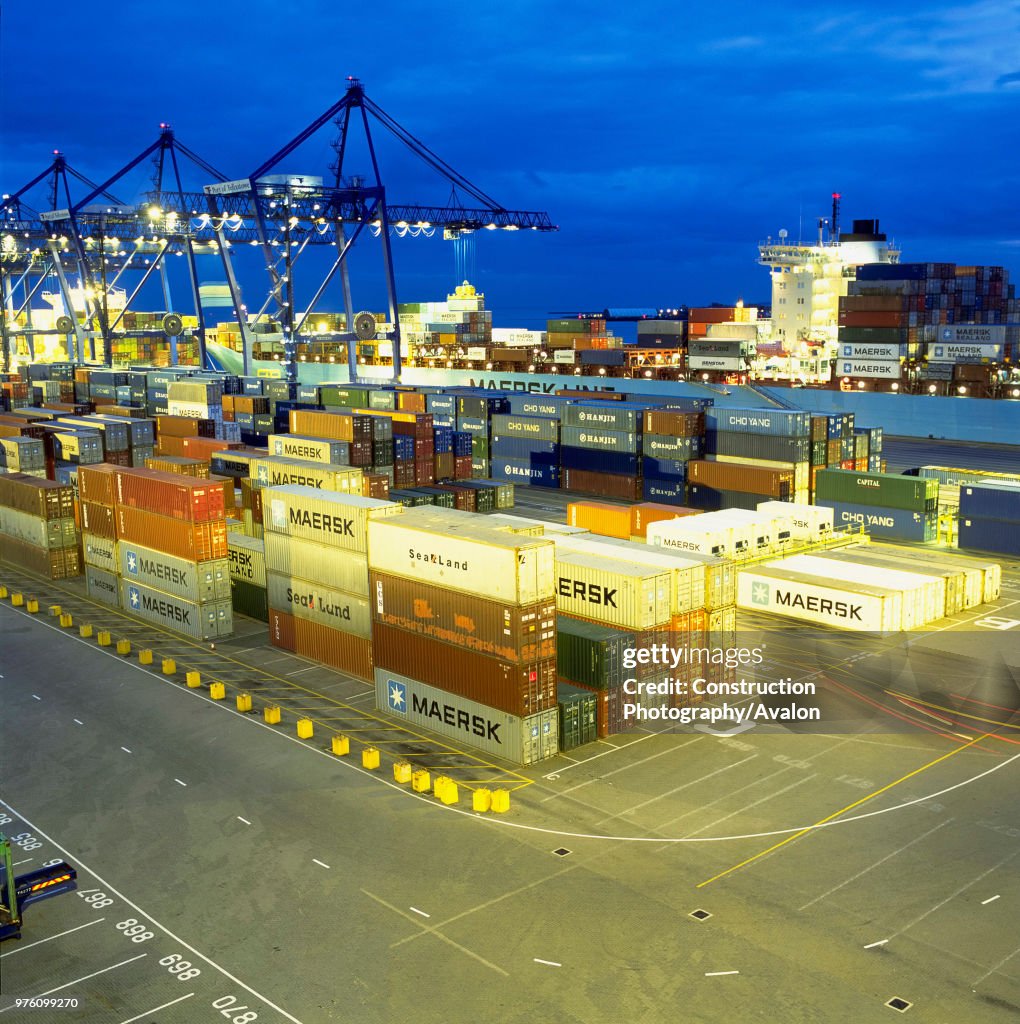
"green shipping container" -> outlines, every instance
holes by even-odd
[[[591,323],[589,320],[577,319],[564,319],[560,320],[547,320],[547,331],[550,333],[562,333],[574,335],[586,335],[591,333]]]
[[[231,578],[231,601],[234,612],[239,613],[260,621],[268,622],[268,601],[266,589],[244,581]]]
[[[851,504],[925,512],[937,511],[939,491],[938,480],[892,474],[861,472],[833,468],[818,471],[816,482],[815,501],[828,500]]]
[[[840,344],[891,344],[898,345],[908,343],[909,339],[908,328],[904,327],[840,327],[838,337]]]
[[[356,388],[328,385],[324,385],[320,391],[320,399],[324,407],[367,408],[369,400],[369,390],[365,388]]]
[[[624,651],[633,645],[633,634],[617,629],[560,615],[557,618],[557,673],[561,678],[600,690],[618,689],[633,670],[624,669]]]
[[[597,740],[596,710],[598,698],[592,691],[579,688],[568,684],[558,683],[557,691],[560,731],[560,749],[566,751]]]

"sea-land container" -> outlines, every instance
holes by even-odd
[[[630,629],[649,629],[669,623],[671,616],[671,576],[668,571],[637,562],[564,549],[556,545],[556,600],[558,610],[564,613]]]
[[[119,544],[118,556],[119,574],[126,579],[130,579],[194,603],[230,600],[229,561],[224,559],[195,562],[169,555],[161,551],[126,541]]]
[[[812,542],[819,541],[832,534],[834,526],[834,514],[832,508],[822,506],[797,504],[787,502],[767,501],[758,503],[757,509],[781,518],[788,528],[792,540]]]
[[[960,487],[960,518],[1001,520],[1017,524],[1017,532],[1020,533],[1020,483],[1011,483],[1007,481],[983,480],[976,484],[968,483]]]
[[[267,439],[268,454],[274,456],[330,465],[350,465],[351,447],[350,442],[288,434],[270,434]]]
[[[367,599],[357,595],[343,592],[321,583],[312,582],[267,570],[267,594],[270,607],[286,612],[296,618],[316,622],[324,626],[366,638],[371,636],[371,615]]]
[[[811,414],[800,411],[754,408],[713,407],[705,412],[706,436],[716,431],[737,431],[747,433],[793,437],[810,437],[811,425]]]
[[[263,494],[263,519],[266,530],[317,541],[324,545],[362,552],[366,550],[369,523],[400,515],[401,507],[395,503],[348,494],[333,493],[299,485],[267,488]]]
[[[121,577],[120,582],[121,606],[129,612],[156,624],[198,639],[207,640],[230,636],[233,632],[233,613],[230,599],[198,604],[147,586],[130,579]]]
[[[264,538],[254,538],[238,532],[228,531],[228,552],[229,572],[230,578],[251,584],[264,590],[266,586],[266,559]]]
[[[517,716],[456,695],[395,672],[375,669],[376,707],[400,720],[438,733],[459,744],[470,746],[515,764],[526,766],[555,756],[558,751],[558,712],[556,708],[525,716]]]
[[[774,614],[848,631],[886,634],[901,630],[901,592],[876,585],[856,584],[816,575],[800,573],[772,563],[738,571],[737,605],[746,610]]]
[[[85,564],[113,573],[117,573],[119,567],[118,552],[118,544],[115,539],[90,533],[83,532],[81,536],[83,555]]]
[[[850,504],[902,509],[920,512],[937,510],[939,484],[937,480],[886,473],[870,473],[832,468],[818,471],[815,484],[816,503],[827,504],[829,500]]]
[[[117,608],[120,604],[120,583],[119,578],[115,573],[87,564],[85,571],[86,584],[88,597]]]
[[[484,600],[476,596],[372,571],[370,578],[370,604],[374,619],[385,624],[512,662],[533,661],[556,656],[556,608],[554,599],[522,606],[505,602]]]
[[[936,514],[901,509],[852,504],[823,498],[816,498],[816,504],[833,509],[835,529],[863,530],[870,535],[884,538],[922,542],[930,542],[936,540],[937,526]]]
[[[487,599],[507,601],[518,604],[533,604],[551,596],[555,586],[552,542],[544,539],[520,537],[482,525],[466,526],[454,534],[445,521],[430,520],[430,509],[405,510],[404,515],[371,521],[369,525],[369,565],[374,570],[455,589]]]
[[[227,533],[224,519],[203,523],[192,523],[119,504],[113,511],[113,522],[117,538],[166,552],[189,561],[202,561],[227,558]],[[91,531],[110,536],[86,521],[83,505],[83,525]],[[92,506],[101,510],[106,506]]]
[[[485,700],[489,706],[517,715],[527,715],[555,707],[556,665],[555,658],[513,663],[377,622],[372,626],[372,647],[376,666],[478,702]]]

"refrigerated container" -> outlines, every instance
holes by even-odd
[[[234,531],[228,531],[228,551],[229,573],[232,579],[248,583],[262,589],[266,588],[266,559],[264,539],[251,537]]]
[[[648,629],[667,624],[671,619],[672,577],[669,571],[638,562],[568,549],[556,545],[556,603],[559,611],[579,617],[636,630]]]
[[[834,526],[834,514],[832,508],[815,505],[773,501],[758,503],[758,510],[781,518],[789,529],[791,540],[813,542],[821,541],[832,534]]]

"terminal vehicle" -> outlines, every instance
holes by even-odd
[[[0,834],[0,941],[20,938],[25,907],[41,900],[77,889],[77,871],[62,861],[16,877],[13,872],[11,850],[11,840]]]

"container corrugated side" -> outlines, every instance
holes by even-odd
[[[671,576],[669,572],[638,563],[577,551],[567,550],[558,546],[556,552],[556,603],[559,611],[584,618],[637,630],[653,628],[668,623],[671,617]]]
[[[458,695],[516,715],[527,715],[555,707],[556,664],[553,658],[515,664],[380,623],[375,621],[372,630],[373,656],[377,667],[390,670]]]
[[[902,548],[892,545],[874,546],[879,550],[886,550],[899,553],[912,560],[953,569],[959,569],[967,573],[967,593],[968,607],[997,600],[1001,594],[1001,567],[999,563],[952,552],[929,551],[916,548]]]
[[[562,678],[599,690],[620,688],[631,670],[624,669],[625,651],[634,646],[634,634],[617,628],[560,615],[557,618],[557,671]]]
[[[539,660],[556,656],[556,609],[554,600],[524,606],[494,601],[373,571],[370,581],[372,615],[376,621],[512,662]]]
[[[631,515],[629,507],[625,506],[591,501],[570,502],[567,506],[567,525],[577,527],[599,535],[628,539],[631,535]]]
[[[367,549],[369,523],[400,516],[402,507],[395,503],[353,495],[336,494],[298,485],[283,487],[266,489],[263,494],[263,519],[266,530],[315,541],[328,546],[363,552]]]
[[[427,729],[515,764],[526,766],[556,756],[558,745],[557,710],[554,708],[527,716],[517,716],[448,692],[400,674],[377,668],[375,674],[377,708],[394,716],[399,720]]]
[[[36,546],[51,549],[77,546],[78,534],[73,516],[57,519],[43,519],[34,515],[0,505],[0,533]]]
[[[242,614],[259,621],[268,622],[268,600],[267,593],[264,587],[260,587],[240,579],[231,578],[231,601],[235,614]]]
[[[744,549],[734,538],[732,529],[720,524],[701,523],[700,516],[654,523],[649,528],[646,534],[647,543],[652,546],[671,549],[681,552],[690,552],[727,557],[738,557]]]
[[[886,473],[868,473],[845,469],[828,468],[817,472],[815,484],[816,502],[821,503],[822,499],[852,504],[901,509],[921,512],[937,509],[939,484],[937,480]]]
[[[937,521],[935,514],[894,508],[888,508],[866,505],[855,505],[824,498],[816,498],[819,504],[832,508],[834,515],[834,525],[836,529],[858,531],[863,528],[868,534],[892,539],[928,542],[936,539]]]
[[[961,518],[994,519],[1020,524],[1020,483],[988,480],[976,484],[970,483],[960,486],[959,505]]]
[[[959,520],[959,546],[963,548],[1015,556],[1020,556],[1020,528],[1017,523],[998,519],[974,518],[966,517]]]
[[[77,548],[46,549],[0,534],[0,561],[5,561],[51,579],[61,579],[81,574],[81,569]]]
[[[270,606],[285,612],[297,618],[314,622],[356,636],[367,638],[371,635],[371,616],[368,601],[363,597],[345,593],[319,583],[315,583],[269,571],[267,575],[267,593]]]
[[[230,578],[245,582],[264,589],[266,585],[266,560],[264,539],[254,538],[235,531],[228,531],[228,557]]]
[[[811,416],[808,412],[755,408],[742,408],[714,407],[705,411],[706,433],[720,430],[739,431],[758,434],[809,437],[811,428]]]
[[[124,578],[120,582],[121,606],[129,612],[163,627],[198,639],[207,640],[230,636],[233,632],[233,614],[230,600],[209,602],[198,604]]]
[[[428,509],[406,511],[405,516],[373,521],[369,527],[369,566],[379,571],[476,594],[487,599],[509,601],[519,604],[532,604],[551,597],[553,589],[553,547],[549,540],[516,536],[507,532],[479,526],[467,526],[453,533],[447,524],[428,522]]]
[[[118,544],[115,539],[84,532],[82,538],[83,557],[86,564],[115,574],[119,566],[118,555]]]
[[[349,465],[350,457],[350,449],[349,442],[289,434],[270,434],[267,439],[267,447],[270,455],[324,464]]]
[[[87,592],[90,598],[115,607],[120,607],[120,598],[119,577],[115,574],[88,564],[85,573]]]
[[[772,501],[758,503],[758,510],[781,517],[789,529],[792,540],[815,541],[820,540],[832,533],[834,526],[833,510],[828,507]]]
[[[269,610],[269,625],[270,641],[273,645],[293,652],[365,681],[371,682],[373,666],[372,645],[370,640],[324,626],[316,622],[300,619],[272,607]]]
[[[322,490],[347,494],[361,495],[363,490],[363,473],[360,468],[324,465],[287,458],[274,457],[252,459],[249,466],[253,485],[260,487],[272,487],[301,486]]]
[[[227,559],[208,560],[197,563],[128,541],[119,543],[119,574],[123,577],[194,603],[230,600],[230,584],[229,563]]]
[[[114,521],[118,538],[147,546],[188,560],[201,561],[212,559],[223,559],[227,557],[227,541],[225,520],[194,524],[149,512],[124,506],[117,506],[114,510]],[[86,524],[88,529],[94,529],[90,524]]]
[[[367,598],[369,593],[368,580],[368,561],[365,554],[338,548],[328,548],[313,542],[268,532],[264,536],[266,569],[287,575],[316,582],[324,582],[342,591]]]

